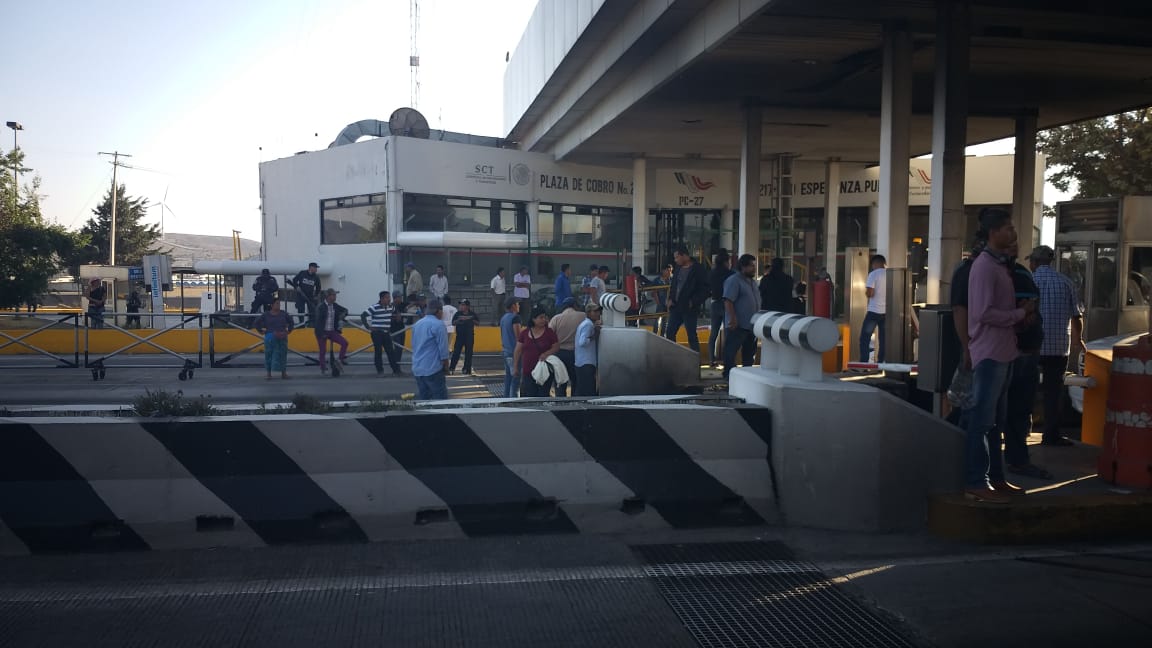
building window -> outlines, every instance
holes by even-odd
[[[519,202],[405,193],[403,199],[404,231],[453,232],[525,234],[527,228],[527,211],[525,203]]]
[[[539,247],[559,249],[591,249],[619,251],[631,247],[631,227],[632,213],[630,208],[597,207],[574,205],[540,204],[539,232],[535,238]]]
[[[1152,301],[1152,247],[1130,247],[1129,270],[1126,280],[1126,295],[1125,306],[1130,307],[1146,308]]]
[[[387,241],[387,228],[386,193],[374,194],[321,200],[322,236],[321,243],[328,245],[378,243]]]

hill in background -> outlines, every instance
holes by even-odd
[[[191,267],[195,261],[212,260],[234,260],[232,237],[221,236],[173,233],[165,233],[157,246],[162,251],[171,255],[173,267]],[[241,238],[241,257],[246,260],[260,258],[261,241]]]

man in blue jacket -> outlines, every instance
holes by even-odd
[[[557,306],[557,310],[559,313],[559,307],[568,299],[573,297],[570,278],[571,274],[570,264],[565,263],[561,267],[560,273],[557,277],[554,284],[555,302]]]

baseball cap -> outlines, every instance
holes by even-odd
[[[308,265],[309,268],[313,268],[313,267],[317,268],[319,267],[317,263],[315,262],[310,262]]]
[[[458,303],[462,305],[466,305],[464,304],[470,305],[470,300],[466,298],[465,299],[461,299]]]
[[[1055,253],[1053,249],[1045,244],[1034,248],[1027,258],[1039,261],[1051,261],[1055,258]]]
[[[575,298],[569,297],[564,299],[561,303],[561,307],[567,307],[575,305]]]
[[[412,262],[409,262],[405,264],[406,269],[407,268],[414,268],[415,266],[416,265]]]

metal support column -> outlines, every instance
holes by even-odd
[[[633,161],[632,223],[632,239],[631,244],[632,266],[645,267],[645,262],[649,241],[649,229],[647,203],[647,160],[642,157],[637,157]],[[645,269],[650,272],[659,273],[659,267]],[[657,258],[657,266],[663,260]]]
[[[824,264],[830,278],[833,282],[837,281],[838,260],[837,256],[838,240],[840,163],[838,158],[830,158],[825,165],[824,217],[825,221],[825,241]]]
[[[928,258],[927,303],[939,303],[948,301],[952,274],[962,255],[966,220],[964,208],[966,125],[968,110],[968,90],[971,8],[967,0],[943,0],[937,3],[937,25],[933,122],[933,136]]]
[[[1036,156],[1037,134],[1037,116],[1035,112],[1017,117],[1015,127],[1015,149],[1013,183],[1013,219],[1018,235],[1019,253],[1021,258],[1029,254],[1037,243],[1038,235],[1034,228],[1038,223],[1036,197]]]
[[[888,26],[884,34],[881,109],[881,124],[878,226],[876,243],[878,252],[886,257],[889,268],[902,277],[907,268],[908,248],[910,131],[912,76],[912,35],[905,25]],[[885,324],[887,341],[884,361],[898,363],[911,361],[912,349],[905,341],[910,340],[908,302],[900,291],[887,291],[886,320]]]
[[[737,241],[732,251],[734,256],[746,253],[759,256],[761,236],[760,229],[760,200],[762,137],[762,109],[750,102],[745,108],[745,127],[741,145],[739,210],[740,214]]]

